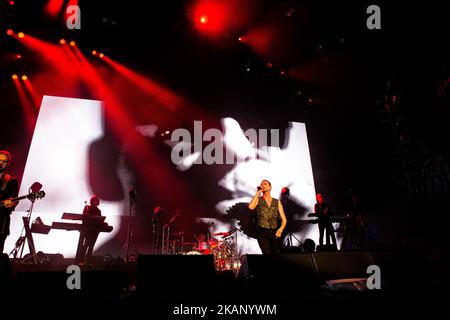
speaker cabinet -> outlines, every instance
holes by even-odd
[[[151,297],[157,299],[178,298],[183,298],[187,297],[194,298],[198,297],[204,299],[208,297],[214,289],[215,274],[214,257],[211,255],[139,255],[138,260],[136,279],[136,288],[138,297]]]
[[[351,251],[345,252],[343,251],[338,252],[318,252],[311,254],[317,269],[318,275],[321,281],[355,278],[368,278],[367,267],[373,264],[371,257],[367,252]]]
[[[287,298],[300,295],[311,295],[320,291],[319,283],[311,254],[306,253],[267,255],[244,255],[241,259],[241,263],[240,278],[247,283],[247,287],[252,291],[252,294],[269,297],[280,297]]]

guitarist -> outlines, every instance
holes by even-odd
[[[5,150],[0,150],[0,253],[3,253],[5,240],[9,234],[10,218],[10,214],[14,209],[18,202],[12,202],[10,199],[18,196],[18,183],[16,178],[6,173],[7,168],[11,165],[11,156],[9,152]]]

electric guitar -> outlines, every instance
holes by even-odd
[[[6,200],[10,200],[13,202],[19,201],[26,198],[32,201],[45,197],[45,192],[43,191],[39,191],[37,192],[31,192],[27,195],[22,196],[14,198],[8,199],[1,201],[0,202],[0,208],[4,207],[5,206],[5,202]]]

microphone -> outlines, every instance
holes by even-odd
[[[258,185],[257,190],[262,190],[262,188],[263,187],[259,186]]]
[[[41,190],[42,186],[42,184],[38,182],[34,182],[30,187],[29,189],[33,192],[39,192]]]

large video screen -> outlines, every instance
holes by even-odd
[[[134,166],[126,146],[112,143],[107,139],[108,131],[105,127],[105,104],[101,101],[50,96],[44,96],[39,113],[20,186],[20,194],[27,194],[33,182],[40,182],[46,194],[45,198],[35,201],[32,207],[30,201],[21,201],[12,215],[11,234],[6,241],[6,250],[13,250],[16,241],[23,232],[22,217],[28,215],[31,208],[31,222],[39,217],[45,225],[50,225],[54,222],[76,222],[62,219],[63,213],[81,213],[93,194],[98,194],[101,202],[99,207],[113,231],[109,233],[100,233],[94,253],[118,255],[125,244],[127,231],[131,228],[135,250],[139,252],[155,252],[152,219],[156,208],[161,208],[166,222],[171,221],[171,233],[184,233],[184,241],[195,241],[199,233],[207,233],[212,238],[218,234],[235,230],[239,254],[261,252],[252,230],[254,219],[246,207],[263,178],[272,182],[272,196],[279,199],[282,188],[289,188],[289,197],[283,202],[288,220],[284,238],[292,245],[299,244],[307,238],[317,241],[317,227],[304,222],[307,213],[312,212],[315,201],[315,188],[305,123],[289,122],[280,134],[279,128],[254,129],[243,127],[238,119],[231,117],[220,118],[220,128],[201,130],[201,118],[194,122],[191,128],[174,128],[168,132],[154,123],[136,124],[133,134],[150,141],[149,148],[159,145],[158,149],[164,162]],[[47,234],[33,234],[36,250],[48,253],[62,253],[67,259],[75,256],[79,235],[79,231],[52,230]],[[174,181],[152,181],[151,186],[140,181],[144,174],[138,170],[159,171],[163,169],[172,173],[196,196],[191,199],[194,203],[203,202],[206,208],[201,213],[191,208],[190,198],[183,196],[186,190],[178,190]],[[153,190],[163,186],[174,200],[158,199]],[[132,203],[129,194],[131,190],[138,194]],[[200,147],[196,135],[200,132]]]

